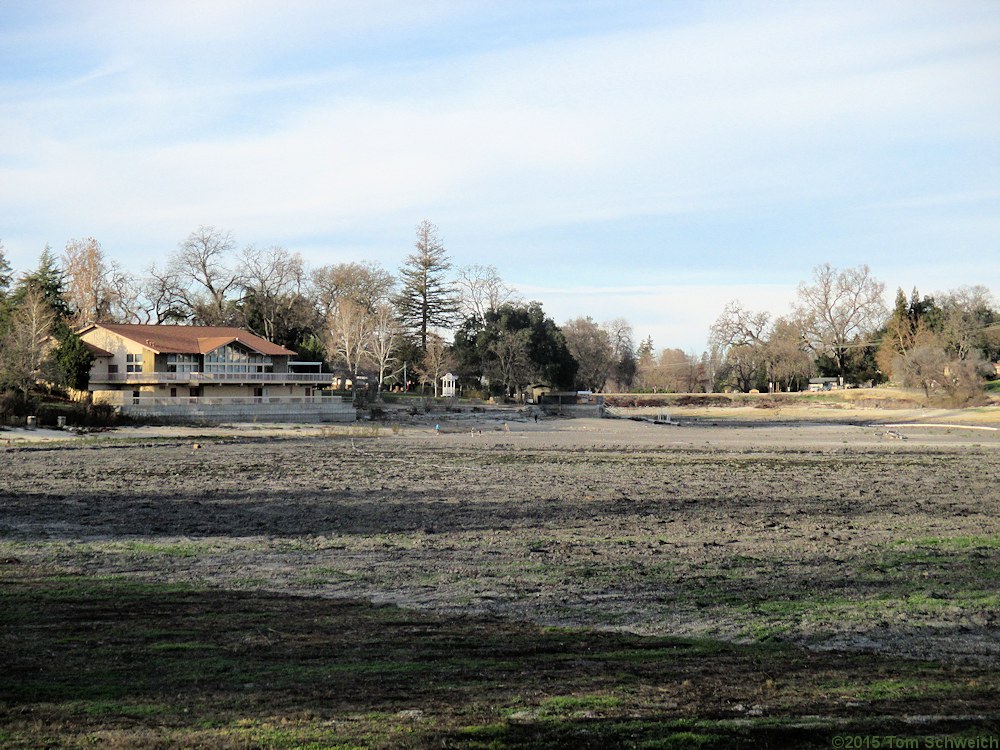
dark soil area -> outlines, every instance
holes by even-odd
[[[461,430],[352,438],[160,440],[79,442],[0,451],[0,578],[3,688],[0,692],[0,747],[538,747],[828,747],[838,732],[921,737],[998,732],[1000,584],[1000,450],[989,436],[959,434],[889,442],[871,430],[845,427],[673,428],[566,421],[559,429]]]

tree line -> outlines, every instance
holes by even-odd
[[[628,373],[619,360],[631,358],[631,331],[622,320],[603,328],[584,318],[560,328],[544,314],[538,302],[524,302],[491,265],[453,266],[436,226],[426,219],[417,226],[413,247],[394,274],[375,262],[344,262],[309,268],[299,254],[280,247],[238,246],[231,232],[207,225],[196,229],[162,262],[134,275],[109,258],[96,238],[71,239],[59,257],[46,246],[37,268],[15,278],[0,246],[0,389],[27,394],[38,381],[85,389],[91,356],[74,331],[89,323],[182,324],[242,327],[297,352],[301,360],[320,362],[327,371],[341,371],[357,382],[363,375],[376,389],[427,386],[436,394],[442,376],[450,370],[460,375],[467,389],[514,396],[523,385],[537,380],[563,388],[601,388],[608,376],[582,354],[614,338],[615,372]],[[454,341],[445,341],[441,331],[457,331]]]
[[[426,387],[436,394],[442,376],[450,371],[459,375],[465,390],[512,397],[531,382],[575,390],[708,392],[718,390],[801,390],[814,375],[830,375],[852,383],[893,381],[930,392],[943,389],[956,399],[973,394],[987,372],[984,364],[1000,355],[1000,315],[987,288],[967,287],[931,297],[898,295],[893,309],[884,306],[885,287],[866,266],[838,270],[827,263],[815,269],[811,281],[800,283],[794,309],[779,318],[731,300],[711,328],[708,349],[698,355],[671,348],[656,351],[651,337],[636,345],[631,324],[622,318],[600,323],[582,316],[557,326],[537,302],[526,302],[489,264],[454,267],[436,226],[426,219],[417,225],[412,249],[394,273],[374,262],[344,262],[309,268],[299,254],[278,246],[240,248],[230,232],[209,225],[197,228],[162,262],[134,275],[109,259],[96,238],[70,240],[58,259],[47,246],[36,269],[15,278],[0,246],[0,389],[25,393],[39,380],[84,389],[91,355],[72,332],[90,322],[240,326],[297,352],[302,360],[321,362],[327,371],[341,370],[357,382],[363,375],[375,389]],[[454,332],[447,342],[441,332]]]
[[[796,300],[788,315],[775,318],[767,311],[751,311],[736,300],[728,303],[710,330],[709,352],[703,356],[703,363],[717,387],[732,387],[739,390],[800,390],[814,376],[828,376],[848,384],[878,384],[886,382],[922,389],[927,396],[937,392],[962,405],[981,394],[984,380],[996,374],[991,363],[1000,358],[1000,312],[990,290],[983,286],[967,286],[923,298],[915,288],[909,298],[900,287],[893,308],[886,309],[884,282],[874,278],[866,265],[841,270],[824,263],[814,269],[812,280],[799,283]]]

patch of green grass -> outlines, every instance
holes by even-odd
[[[570,717],[593,713],[622,705],[622,699],[612,695],[590,695],[584,696],[574,695],[551,697],[542,702],[537,711],[538,718],[546,718]]]
[[[360,750],[369,746],[348,740],[332,729],[312,726],[308,724],[298,725],[279,724],[274,722],[250,720],[240,720],[233,726],[221,731],[242,746],[266,747],[275,750]]]
[[[967,694],[977,692],[990,695],[997,690],[996,680],[974,681],[963,683],[929,680],[913,677],[900,676],[892,678],[875,680],[870,682],[832,683],[826,687],[832,695],[854,701],[875,702],[918,699],[933,700],[952,695],[957,691]]]
[[[931,547],[946,550],[995,549],[1000,549],[1000,536],[955,536],[953,537],[924,537],[906,540],[898,540],[893,544],[897,546]]]
[[[24,712],[0,712],[5,735],[0,746],[84,748],[96,744],[169,748],[471,747],[507,749],[629,747],[809,747],[804,738],[841,717],[845,700],[879,701],[878,727],[859,716],[860,728],[882,733],[884,718],[895,713],[988,714],[1000,699],[1000,686],[991,671],[971,665],[937,665],[872,656],[810,654],[781,643],[743,645],[702,639],[654,638],[576,628],[543,628],[496,619],[435,615],[341,600],[165,586],[153,582],[47,574],[19,565],[2,573],[4,602],[15,614],[5,622],[5,680],[0,682],[0,705],[18,705]],[[760,705],[761,717],[746,717],[734,705]],[[799,717],[816,717],[807,736]]]

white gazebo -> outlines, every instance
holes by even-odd
[[[443,397],[455,397],[458,377],[450,372],[441,377],[442,385],[441,393]]]

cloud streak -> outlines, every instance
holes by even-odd
[[[330,262],[347,248],[394,266],[406,250],[416,220],[430,216],[453,239],[458,262],[494,262],[509,276],[541,253],[547,267],[573,260],[571,282],[583,287],[605,277],[600,260],[611,254],[644,275],[667,275],[680,263],[708,273],[713,292],[727,288],[737,258],[806,270],[820,261],[882,260],[888,271],[933,264],[926,236],[956,231],[973,265],[996,243],[995,207],[1000,99],[992,94],[1000,67],[1000,11],[981,4],[918,5],[910,3],[707,6],[677,18],[638,3],[630,19],[598,3],[573,15],[567,31],[528,4],[292,3],[44,4],[54,17],[9,18],[3,25],[0,88],[0,213],[6,245],[22,265],[44,244],[92,233],[129,263],[167,249],[202,222],[230,227],[248,241],[279,242]],[[609,227],[621,228],[629,246],[615,246]],[[985,195],[981,201],[949,200],[960,195]]]

